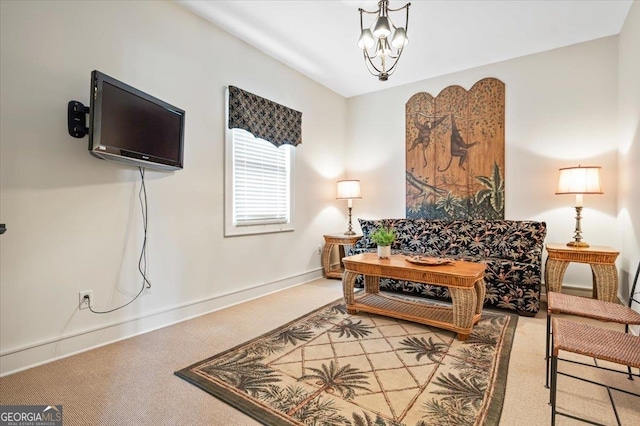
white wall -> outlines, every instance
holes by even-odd
[[[604,195],[585,196],[582,226],[584,239],[591,244],[621,248],[617,225],[617,146],[617,49],[618,37],[615,36],[494,64],[348,99],[348,127],[347,163],[350,177],[362,179],[363,199],[355,212],[355,217],[405,217],[405,103],[414,93],[427,92],[435,96],[448,85],[459,85],[468,89],[477,81],[487,77],[496,77],[506,84],[506,169],[505,173],[506,195],[505,214],[507,219],[529,219],[546,221],[548,228],[546,242],[567,242],[572,239],[575,222],[574,197],[554,195],[559,168],[581,164],[602,166]],[[591,287],[591,273],[588,265],[570,264],[564,282],[570,285]],[[398,73],[402,72],[400,61]]]
[[[640,2],[634,2],[619,37],[619,114],[620,122],[619,167],[619,187],[618,220],[620,224],[621,236],[621,292],[623,299],[627,300],[637,266],[640,259],[640,76]],[[639,305],[634,305],[635,310],[640,310]],[[640,287],[635,290],[640,292]],[[640,299],[640,294],[635,299]]]
[[[345,207],[335,199],[335,181],[344,174],[343,150],[346,138],[346,100],[171,2],[1,1],[1,135],[1,165],[0,219],[9,229],[0,239],[0,375],[160,326],[320,276],[320,257],[315,251],[324,234],[345,228]],[[223,239],[223,174],[224,86],[232,84],[303,112],[303,143],[296,148],[295,202],[297,227],[295,232]],[[125,309],[104,316],[78,310],[78,291],[93,289],[95,309],[108,309],[128,301],[142,285],[137,269],[142,232],[138,201],[139,177],[135,168],[90,157],[86,140],[69,137],[66,126],[66,106],[69,99],[89,104],[89,76],[94,68],[186,110],[185,169],[174,173],[146,172],[149,207],[149,256],[152,291]]]
[[[454,83],[468,88],[483,77],[497,77],[506,83],[506,218],[546,220],[549,230],[546,242],[571,240],[574,222],[571,196],[554,196],[558,167],[589,163],[603,166],[605,195],[585,197],[583,229],[587,242],[620,248],[621,284],[626,285],[640,256],[639,131],[640,102],[639,59],[640,4],[634,4],[620,37],[611,37],[436,78],[346,100],[174,4],[166,2],[1,1],[0,6],[0,219],[9,229],[0,239],[0,375],[168,324],[321,275],[319,257],[314,253],[323,233],[345,229],[345,203],[335,200],[335,180],[345,175],[362,180],[364,199],[354,201],[354,217],[404,217],[404,103],[417,91],[434,94]],[[136,169],[92,158],[86,151],[87,139],[72,139],[66,131],[66,103],[73,98],[88,104],[89,74],[95,68],[187,110],[185,169],[174,173],[147,172],[150,225],[149,255],[152,292],[123,310],[102,317],[77,310],[77,291],[93,289],[96,309],[104,309],[127,301],[142,284],[136,270],[142,233],[137,200],[139,181]],[[230,83],[303,112],[303,144],[296,148],[296,232],[223,239],[223,165],[224,87]],[[570,265],[565,281],[589,287],[591,276],[585,265]]]

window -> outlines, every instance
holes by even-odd
[[[301,132],[302,113],[233,86],[228,86],[226,90],[226,108],[227,128],[225,142],[225,236],[290,231],[294,229],[293,219],[294,215],[293,203],[294,147],[302,143]]]
[[[287,231],[293,230],[293,205],[292,201],[294,152],[294,147],[290,145],[275,146],[271,143],[259,138],[255,138],[251,133],[240,129],[227,129],[225,160],[225,236]]]

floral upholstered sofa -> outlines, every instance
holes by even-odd
[[[376,250],[376,246],[369,237],[380,225],[391,226],[396,230],[397,237],[392,246],[392,253],[415,254],[481,262],[486,264],[485,278],[486,286],[485,307],[495,307],[513,311],[522,315],[533,316],[538,312],[541,286],[541,262],[544,239],[546,235],[546,222],[533,221],[489,220],[471,220],[445,221],[422,219],[392,219],[370,220],[358,219],[364,236],[346,253],[352,255]],[[450,300],[449,289],[440,286],[381,278],[380,289],[439,299]],[[363,281],[361,275],[356,282],[356,286],[361,286]]]

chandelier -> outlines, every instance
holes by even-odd
[[[371,74],[377,76],[380,81],[386,81],[390,75],[394,72],[398,61],[402,53],[404,47],[408,42],[407,33],[408,29],[409,7],[411,3],[397,9],[389,9],[388,4],[389,0],[380,0],[376,11],[369,11],[359,8],[361,29],[360,37],[358,41],[358,46],[363,50],[363,54],[367,68]],[[391,20],[389,16],[389,12],[396,12],[406,9],[406,15],[404,27],[396,27]],[[378,15],[370,27],[365,28],[363,21],[363,14]]]

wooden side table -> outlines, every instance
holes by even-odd
[[[563,278],[567,267],[570,262],[587,263],[591,267],[593,279],[593,298],[610,302],[617,302],[618,274],[615,264],[619,251],[605,246],[571,247],[564,244],[550,243],[546,245],[548,256],[545,265],[545,284],[548,291],[561,292]]]
[[[323,276],[326,278],[338,279],[342,279],[344,268],[342,263],[342,259],[344,256],[344,245],[354,245],[363,235],[346,235],[342,233],[340,234],[328,234],[323,236],[325,241],[324,247],[322,253]],[[338,246],[340,261],[338,267],[331,267],[331,255],[332,251],[335,246]]]

